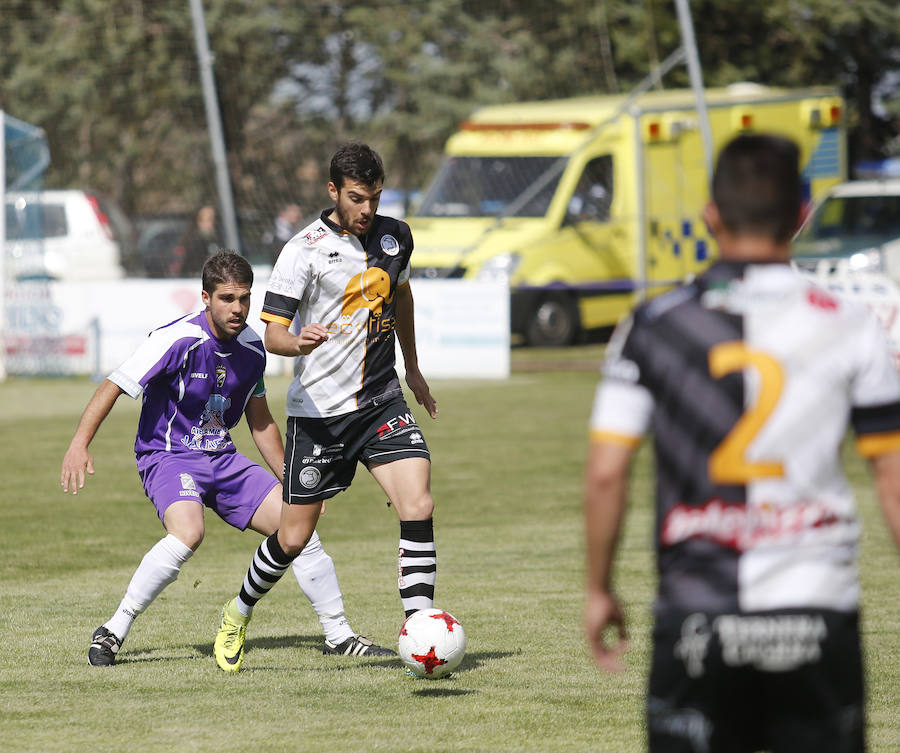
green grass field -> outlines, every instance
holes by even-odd
[[[601,676],[588,657],[581,634],[582,573],[581,482],[588,416],[597,375],[591,369],[566,370],[517,371],[507,382],[433,382],[441,413],[434,423],[414,407],[432,450],[438,557],[437,603],[460,618],[468,635],[468,655],[454,679],[431,682],[404,677],[398,660],[322,657],[320,626],[290,573],[257,608],[250,626],[243,669],[232,677],[219,672],[211,653],[221,604],[237,590],[259,536],[237,532],[208,514],[206,540],[179,577],[136,623],[114,668],[91,668],[86,655],[91,632],[112,613],[142,555],[163,533],[138,481],[131,449],[139,405],[123,396],[91,445],[97,472],[77,498],[61,493],[58,467],[80,413],[96,385],[87,380],[11,379],[0,385],[2,466],[0,477],[0,622],[7,645],[0,659],[0,750],[5,751],[402,751],[532,752],[595,751],[630,753],[643,750],[643,693],[648,654],[649,609],[655,582],[650,546],[652,473],[646,448],[636,462],[631,509],[616,572],[628,613],[632,645],[625,674]],[[361,468],[351,490],[331,501],[318,531],[335,561],[353,627],[392,646],[403,618],[396,587],[397,518],[368,474]],[[863,514],[864,629],[870,688],[869,749],[885,753],[900,751],[900,606],[897,599],[900,563],[881,522],[864,466],[847,451],[848,463]],[[272,410],[282,422],[286,379],[269,383]],[[234,432],[239,447],[259,458],[244,429]]]

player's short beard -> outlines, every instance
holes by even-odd
[[[350,227],[345,216],[341,210],[338,202],[336,202],[335,210],[335,214],[337,215],[341,229],[347,232],[355,235]]]

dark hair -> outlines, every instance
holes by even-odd
[[[222,249],[206,259],[202,271],[202,289],[211,295],[219,284],[230,283],[253,285],[253,270],[246,258],[234,251]]]
[[[719,153],[712,185],[712,198],[717,207],[723,224],[731,233],[767,236],[779,243],[789,241],[795,232],[803,201],[802,182],[799,167],[799,148],[795,142],[787,138],[769,134],[740,135],[730,141]]]
[[[330,165],[330,180],[338,190],[342,187],[345,178],[360,182],[364,185],[371,187],[383,181],[385,176],[382,160],[378,154],[366,144],[358,142],[348,142],[339,147],[333,156]]]

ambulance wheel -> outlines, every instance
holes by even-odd
[[[573,299],[569,296],[562,293],[553,293],[545,296],[538,301],[527,322],[525,334],[526,341],[530,346],[545,347],[557,347],[572,344],[580,328],[578,309]]]

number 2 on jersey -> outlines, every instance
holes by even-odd
[[[784,377],[782,367],[775,358],[761,351],[750,348],[741,341],[730,341],[713,346],[709,352],[709,362],[710,374],[716,379],[748,367],[755,370],[760,380],[759,394],[755,404],[746,409],[731,430],[710,455],[708,469],[710,480],[720,484],[743,484],[758,478],[783,476],[784,471],[782,463],[777,461],[748,461],[746,457],[747,449],[777,405],[783,387]]]

